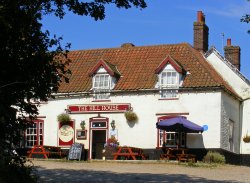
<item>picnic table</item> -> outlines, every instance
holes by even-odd
[[[180,161],[188,161],[195,162],[196,160],[196,156],[194,154],[190,154],[188,153],[188,149],[184,148],[167,148],[166,153],[161,154],[160,159],[165,160],[165,159],[167,160],[174,159]]]
[[[125,146],[121,146],[119,147],[117,152],[111,154],[114,156],[114,160],[116,160],[119,158],[117,157],[123,158],[127,160],[135,160],[139,159],[143,160],[147,159],[145,155],[143,154],[143,150],[141,148]]]
[[[32,155],[43,155],[44,158],[47,159],[50,157],[57,157],[61,158],[65,156],[66,156],[67,153],[62,151],[63,150],[59,147],[51,146],[35,145],[30,149],[32,150],[28,151],[28,158],[32,158]]]

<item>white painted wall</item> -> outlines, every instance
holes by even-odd
[[[145,148],[155,148],[157,145],[157,131],[156,126],[157,118],[161,116],[155,114],[164,113],[189,113],[186,118],[201,126],[208,125],[208,131],[203,132],[203,134],[188,134],[187,145],[190,148],[220,148],[221,108],[220,109],[221,98],[221,92],[211,92],[209,93],[181,93],[179,99],[180,100],[159,100],[159,94],[152,94],[148,95],[144,94],[136,95],[138,94],[118,96],[118,95],[111,97],[111,102],[105,102],[105,104],[110,103],[130,103],[139,118],[139,122],[133,125],[129,125],[126,120],[123,113],[104,113],[100,115],[103,117],[108,117],[110,121],[115,120],[116,124],[116,129],[118,129],[118,138],[120,145],[124,145]],[[57,132],[58,128],[57,115],[63,112],[67,107],[67,105],[86,104],[93,104],[92,99],[86,98],[70,98],[66,99],[62,99],[52,100],[40,107],[40,116],[46,116],[44,126],[44,144],[56,146],[58,142]],[[75,120],[76,129],[80,129],[80,122],[85,119],[86,125],[86,129],[89,129],[89,118],[98,116],[96,114],[71,114],[71,118]],[[88,132],[87,140],[74,140],[84,144],[85,148],[89,148],[89,130]],[[98,104],[102,104],[102,102],[98,102]]]
[[[211,53],[207,58],[207,60],[214,68],[223,78],[224,80],[228,82],[228,83],[237,93],[240,96],[244,99],[249,97],[249,93],[246,93],[246,89],[248,91],[250,91],[250,86],[235,72],[222,60],[215,54],[217,53]]]
[[[182,103],[189,113],[188,120],[192,121],[201,126],[206,125],[208,126],[208,130],[203,132],[201,138],[197,138],[197,134],[188,134],[187,139],[188,143],[187,144],[188,147],[193,148],[198,148],[202,147],[209,148],[220,148],[220,143],[221,113],[220,107],[221,101],[221,93],[219,92],[212,92],[210,93],[197,93],[183,94],[180,98],[180,102]]]
[[[218,55],[219,54],[215,52],[217,51],[213,51],[207,58],[207,60],[214,68],[223,78],[236,92],[243,100],[241,104],[241,113],[239,125],[240,131],[241,132],[238,136],[238,142],[240,142],[240,153],[245,154],[250,154],[250,143],[244,143],[242,139],[242,138],[247,132],[248,130],[250,134],[250,105],[249,99],[250,97],[250,89],[249,80],[242,75],[238,74],[231,69]],[[238,148],[236,151],[238,152]]]
[[[242,141],[243,137],[244,136],[248,133],[249,136],[250,134],[250,97],[247,101],[246,99],[242,104],[243,112],[242,120],[243,118],[244,123],[242,125],[242,134],[240,139],[241,141],[241,153],[244,154],[250,154],[250,143],[246,143]]]
[[[229,151],[232,151],[236,153],[240,153],[240,143],[241,129],[240,110],[240,102],[232,97],[224,93],[222,96],[222,103],[221,108],[222,112],[221,117],[222,118],[221,125],[221,148],[225,149]],[[234,123],[233,138],[233,148],[234,149],[230,150],[229,135],[229,124],[230,120]]]

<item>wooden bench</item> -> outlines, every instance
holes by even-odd
[[[135,159],[133,157],[139,156],[139,154],[137,153],[113,153],[113,155],[119,157],[117,156],[121,156],[125,157],[126,160],[131,159],[129,158]]]
[[[192,162],[196,162],[196,156],[193,154],[177,154],[177,160],[180,161],[185,161],[186,162],[187,161]]]
[[[161,160],[168,160],[175,159],[176,161],[176,156],[171,154],[161,154],[160,157]]]
[[[59,158],[57,157],[61,158],[65,157],[67,154],[65,151],[64,153],[60,147],[50,146],[44,146],[45,150],[49,153],[48,156],[50,158]]]
[[[28,154],[28,158],[32,158],[32,155],[44,155],[42,156],[46,159],[57,156],[60,158],[63,158],[61,157],[66,156],[66,153],[62,151],[60,147],[50,146],[34,145],[31,149],[31,150],[27,152]]]
[[[170,147],[169,149],[167,149],[166,153],[161,154],[160,157],[161,160],[168,160],[175,159],[176,161],[176,157],[173,153],[173,151]]]
[[[140,159],[145,160],[146,158],[146,157],[143,153],[142,149],[133,147],[123,146],[124,147],[119,147],[117,152],[116,153],[112,153],[113,157],[114,155],[114,160],[117,160],[118,157],[123,157],[127,160],[131,159],[135,160]]]

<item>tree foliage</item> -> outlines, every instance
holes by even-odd
[[[62,19],[66,12],[70,11],[78,15],[91,17],[95,20],[101,20],[105,18],[105,6],[112,4],[119,8],[123,8],[127,9],[132,7],[145,8],[146,4],[144,0],[94,0],[90,1],[72,0],[2,0],[0,3],[0,52],[1,59],[0,82],[0,182],[9,182],[9,180],[4,180],[2,175],[9,172],[5,172],[9,170],[20,171],[12,167],[23,167],[24,161],[17,157],[13,158],[12,150],[20,141],[22,137],[21,132],[26,129],[36,117],[38,110],[39,101],[47,101],[51,96],[51,94],[57,91],[62,81],[69,81],[70,72],[66,67],[70,62],[67,56],[69,45],[62,47],[60,41],[62,38],[54,36],[51,37],[49,31],[42,31],[42,26],[41,21],[44,15],[52,14]],[[16,182],[23,180],[16,177]]]
[[[250,22],[250,15],[248,14],[246,14],[241,18],[241,22],[245,22],[248,23]],[[248,33],[250,33],[250,30],[248,30]],[[248,0],[249,1],[250,3],[250,0]]]

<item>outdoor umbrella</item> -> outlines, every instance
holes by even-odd
[[[156,127],[159,129],[160,129],[173,132],[180,132],[193,133],[197,133],[201,132],[201,134],[204,130],[203,127],[200,126],[188,120],[184,117],[175,117],[173,118],[167,119],[156,123]]]

